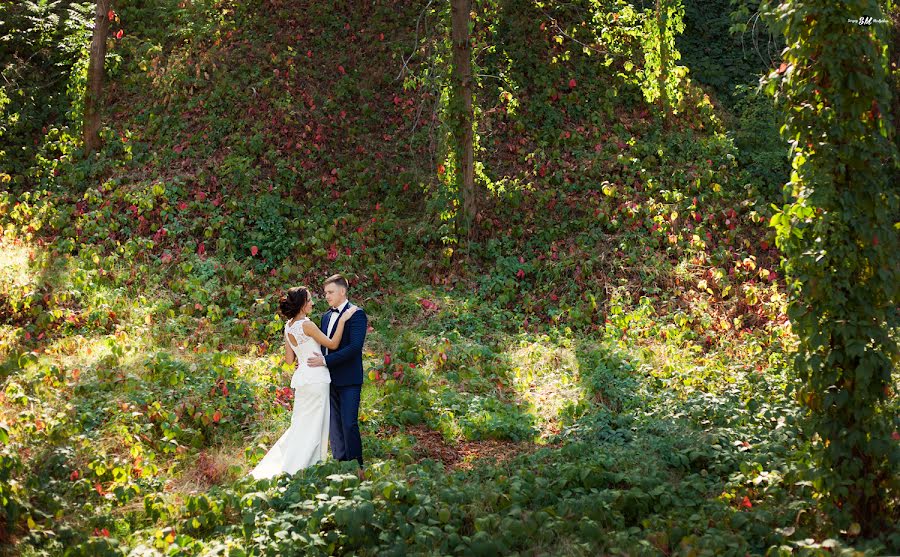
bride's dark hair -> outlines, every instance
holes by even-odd
[[[289,319],[295,317],[307,302],[310,296],[307,288],[303,287],[293,287],[288,290],[286,295],[282,297],[279,303],[279,308],[282,314]]]

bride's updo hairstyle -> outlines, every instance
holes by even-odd
[[[304,287],[293,287],[288,290],[286,295],[282,297],[279,303],[279,308],[281,312],[286,318],[291,319],[295,317],[307,302],[311,298],[308,289]]]

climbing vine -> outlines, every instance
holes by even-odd
[[[659,101],[667,115],[671,112],[678,112],[674,109],[681,98],[680,82],[687,74],[687,68],[676,64],[681,57],[675,45],[675,37],[684,31],[684,7],[680,0],[658,0],[654,13],[647,13],[644,22],[643,42],[645,62],[643,77],[643,90],[645,98],[650,103]]]
[[[780,3],[766,2],[762,8],[770,22],[787,40],[783,60],[765,81],[766,90],[787,102],[782,136],[791,144],[793,169],[785,190],[792,200],[772,217],[791,296],[788,314],[800,342],[794,364],[802,384],[796,394],[806,409],[819,463],[813,474],[813,486],[832,504],[830,508],[843,527],[874,531],[893,520],[888,502],[896,496],[896,472],[900,467],[900,445],[892,437],[898,418],[889,411],[889,400],[897,394],[891,375],[900,360],[896,338],[900,268],[897,216],[900,205],[896,183],[898,158],[889,111],[891,95],[887,59],[889,25],[876,23],[885,18],[876,0],[844,0],[837,8],[832,0],[786,0]]]

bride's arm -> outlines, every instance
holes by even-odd
[[[305,321],[302,325],[304,333],[311,337],[321,345],[329,349],[334,349],[339,346],[344,330],[345,324],[356,310],[355,306],[346,310],[337,323],[333,338],[330,338],[310,321]]]

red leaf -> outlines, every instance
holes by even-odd
[[[573,89],[576,87],[576,81],[574,78],[569,80],[569,87]]]
[[[437,170],[437,171],[439,175],[443,175],[445,172],[445,167],[443,164],[439,164]]]
[[[201,256],[205,254],[205,245],[202,241],[199,246],[197,251],[198,255],[202,255]]]
[[[391,361],[391,357],[390,354],[385,354],[384,360],[384,364],[385,366],[390,365]]]
[[[747,496],[744,496],[744,497],[741,503],[740,502],[740,507],[745,508],[752,508],[753,505]]]
[[[124,32],[121,28],[116,34],[116,38],[119,39],[120,39],[124,36]]]
[[[109,21],[112,22],[115,18],[115,13],[113,10],[109,10],[107,16]]]
[[[218,423],[221,419],[222,415],[220,411],[216,410],[213,415],[213,422]]]
[[[521,279],[522,278],[525,276],[524,270],[520,269],[516,274],[517,277]]]
[[[892,439],[896,441],[900,441],[900,432],[896,431],[893,431],[895,432],[892,432]]]
[[[257,246],[253,245],[250,250],[252,255],[252,256],[256,256],[258,252],[259,251]]]
[[[80,474],[78,470],[74,470],[70,475],[70,479],[71,481],[75,481],[78,479],[79,479]]]
[[[341,75],[345,75],[346,73],[344,67],[341,65],[338,66],[338,71]]]
[[[784,74],[788,67],[788,65],[786,62],[782,62],[780,66],[777,71],[778,75]]]

